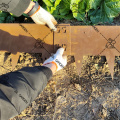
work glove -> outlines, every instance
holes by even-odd
[[[67,64],[67,56],[63,56],[64,50],[64,48],[59,48],[56,53],[52,55],[49,59],[45,60],[43,64],[44,65],[51,63],[54,63],[56,66],[56,72],[60,70],[66,66]]]
[[[36,7],[38,5],[38,6],[37,10],[36,11],[34,10],[33,9],[34,13],[29,17],[31,17],[33,21],[37,24],[42,24],[43,25],[47,24],[50,28],[51,29],[54,31],[55,31],[58,29],[54,26],[58,23],[57,22],[53,16],[39,5],[38,3],[38,2],[35,1],[35,4],[37,4],[37,5],[35,5]]]

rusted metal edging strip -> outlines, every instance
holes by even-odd
[[[71,26],[71,52],[75,57],[76,65],[78,69],[78,70],[80,74],[82,64],[82,60],[84,55],[95,55],[106,56],[109,67],[109,68],[113,79],[114,71],[114,64],[115,56],[119,56],[120,54],[120,26]]]
[[[79,72],[79,74],[81,69],[82,63],[82,59],[84,55],[106,55],[111,74],[113,77],[114,67],[114,62],[115,56],[119,56],[120,54],[120,27],[118,26],[71,26],[68,24],[60,24],[58,27],[58,32],[54,33],[47,27],[42,25],[32,24],[1,24],[0,27],[0,36],[1,34],[0,41],[0,50],[3,51],[7,51],[11,52],[15,55],[17,52],[38,53],[42,53],[43,60],[48,57],[57,50],[58,47],[65,47],[66,49],[65,53],[68,55],[74,55],[75,57],[75,61]],[[17,57],[18,59],[18,55],[17,53]]]

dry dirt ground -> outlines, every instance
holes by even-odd
[[[76,67],[75,63],[72,63],[67,66],[62,70],[61,71],[56,73],[48,83],[46,87],[42,93],[31,103],[29,107],[24,110],[21,114],[10,120],[120,120],[120,71],[119,73],[120,65],[120,57],[116,56],[115,60],[114,75],[114,80],[112,80],[110,74],[108,65],[106,60],[105,57],[95,56],[84,56],[82,68],[81,76],[78,76],[76,71]],[[15,69],[13,70],[16,70],[26,66],[38,66],[42,64],[41,61],[41,57],[39,54],[35,54],[21,53],[18,63]],[[1,70],[0,74],[8,73],[10,69],[11,71],[11,54],[9,53],[0,52],[0,60]],[[61,23],[69,23],[72,25],[78,25],[81,23],[77,23],[72,21],[64,21]],[[68,56],[68,63],[73,58],[72,56]]]

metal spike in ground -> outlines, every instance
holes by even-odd
[[[113,80],[114,74],[114,65],[115,55],[111,54],[110,55],[106,54],[106,58],[108,63],[109,69]]]
[[[12,71],[14,69],[18,62],[18,61],[20,54],[18,51],[16,54],[11,54],[12,60]]]

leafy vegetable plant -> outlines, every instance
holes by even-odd
[[[115,17],[119,16],[120,12],[120,0],[44,0],[39,2],[38,0],[31,0],[34,1],[38,1],[40,5],[54,16],[57,20],[60,19],[72,19],[74,18],[78,20],[78,21],[82,21],[86,24],[92,24],[107,23],[105,22],[111,23]],[[4,12],[1,11],[0,14],[0,23],[5,22],[13,22],[15,17],[13,14],[11,14]],[[27,15],[23,14],[25,17],[29,17]]]
[[[78,21],[82,21],[89,24],[90,23],[95,24],[108,22],[109,23],[113,22],[113,19],[118,16],[119,16],[120,12],[120,0],[43,0],[43,1],[45,4],[48,11],[56,17],[59,18],[70,19],[74,18],[78,20]]]
[[[0,11],[0,23],[11,23],[15,20],[14,16],[6,12],[2,11]]]

